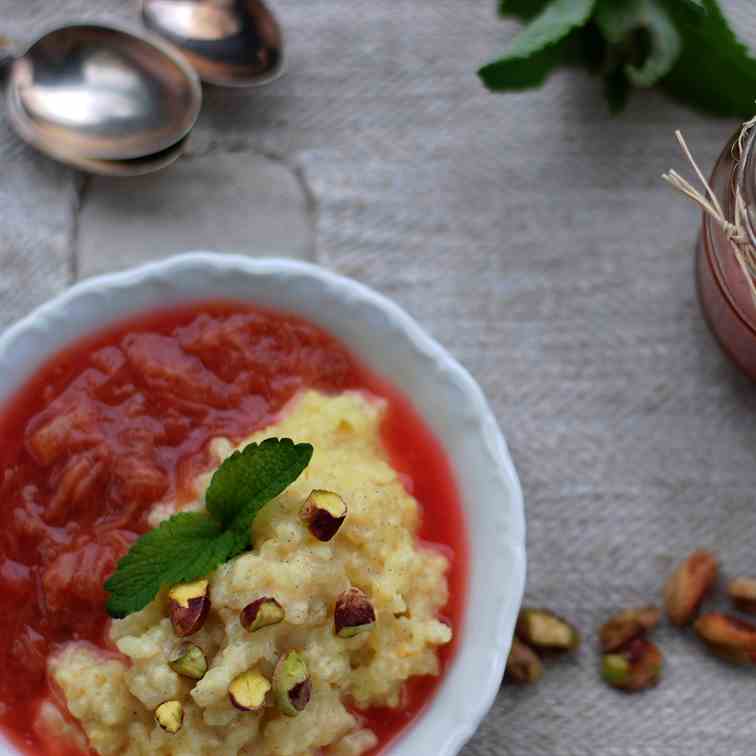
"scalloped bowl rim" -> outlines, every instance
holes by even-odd
[[[358,282],[309,263],[280,258],[255,258],[211,252],[192,252],[79,282],[0,334],[0,404],[5,403],[34,371],[68,342],[130,315],[175,303],[239,297],[228,291],[245,281],[261,290],[254,296],[242,297],[275,309],[276,305],[260,302],[278,287],[284,300],[291,289],[292,302],[279,309],[296,312],[331,331],[376,372],[382,374],[365,342],[374,350],[382,347],[389,363],[397,353],[396,371],[419,369],[428,383],[418,395],[396,382],[438,436],[437,422],[463,422],[470,429],[458,443],[482,456],[480,461],[465,451],[466,464],[462,467],[447,445],[458,441],[441,439],[458,482],[466,511],[471,506],[462,487],[463,479],[474,490],[485,494],[474,502],[497,527],[472,522],[466,512],[471,541],[470,564],[463,634],[455,658],[432,702],[387,750],[394,756],[411,756],[420,752],[443,756],[455,756],[472,736],[494,702],[502,678],[523,593],[526,567],[524,506],[521,487],[503,435],[483,393],[468,371],[395,302]],[[444,406],[423,411],[416,400],[431,401],[435,391]],[[13,747],[0,741],[0,756],[18,753]],[[348,311],[348,318],[327,322],[339,309]],[[480,538],[482,553],[473,553]],[[476,616],[475,626],[470,625],[470,615]],[[153,288],[158,296],[150,305]],[[317,301],[330,306],[316,309]]]

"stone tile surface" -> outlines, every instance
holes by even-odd
[[[95,177],[87,181],[79,222],[77,252],[78,276],[83,277],[122,268],[188,250],[206,249],[260,256],[281,256],[309,259],[314,256],[314,231],[307,193],[295,172],[283,161],[252,153],[211,153],[184,157],[174,167],[159,174],[129,180]]]

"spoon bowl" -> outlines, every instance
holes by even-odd
[[[143,0],[142,15],[145,26],[177,46],[204,81],[211,84],[230,87],[250,87],[266,84],[282,75],[284,64],[284,47],[282,31],[274,15],[261,0]]]
[[[76,23],[51,31],[34,43],[12,63],[8,77],[7,96],[9,114],[12,124],[23,138],[37,148],[55,157],[66,156],[67,162],[153,160],[156,154],[172,151],[191,130],[200,112],[202,93],[196,74],[178,54],[162,42],[138,37],[115,27]]]
[[[36,143],[33,129],[25,117],[24,113],[17,110],[11,101],[7,110],[8,116],[13,122],[17,132],[23,139],[34,146],[49,157],[82,171],[92,174],[104,176],[123,177],[143,176],[163,169],[174,163],[185,151],[190,137],[189,133],[174,144],[164,150],[139,158],[119,160],[111,160],[91,158],[67,151],[58,144]]]

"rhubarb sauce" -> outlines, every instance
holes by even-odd
[[[420,540],[448,555],[450,600],[442,615],[455,631],[455,641],[439,652],[444,670],[453,658],[461,629],[467,574],[466,530],[456,485],[441,445],[401,393],[360,365],[335,338],[299,318],[234,303],[205,303],[131,318],[68,347],[48,361],[0,411],[0,661],[0,729],[23,753],[50,756],[75,755],[33,727],[41,701],[54,697],[47,675],[47,658],[69,640],[87,641],[111,652],[103,584],[135,539],[147,529],[146,517],[155,502],[190,499],[192,480],[211,465],[207,442],[220,435],[238,441],[270,423],[278,411],[301,389],[313,388],[332,393],[355,388],[385,397],[388,407],[382,434],[390,460],[421,507]],[[402,708],[353,711],[380,739],[377,754],[408,725],[431,699],[441,677],[416,678],[407,683]]]

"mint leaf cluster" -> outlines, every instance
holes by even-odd
[[[749,118],[756,110],[756,60],[736,37],[715,0],[500,0],[501,15],[516,17],[527,23],[504,56],[480,69],[479,75],[485,85],[493,91],[513,91],[539,86],[555,68],[564,65],[584,67],[601,77],[611,111],[618,112],[624,108],[633,89],[659,86],[671,96],[693,107],[713,114]]]
[[[178,513],[138,539],[119,563],[115,572],[104,585],[109,594],[107,609],[111,617],[122,618],[145,607],[163,587],[204,578],[220,565],[248,549],[251,544],[251,526],[258,512],[296,480],[308,465],[312,457],[313,447],[309,444],[296,444],[290,439],[271,438],[259,443],[251,444],[227,458],[215,473],[206,493],[207,512]]]

